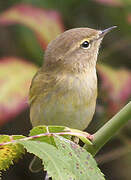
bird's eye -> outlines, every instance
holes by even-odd
[[[90,47],[90,43],[88,41],[84,41],[81,45],[82,48],[84,49],[88,49]]]

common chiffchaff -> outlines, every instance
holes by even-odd
[[[44,59],[44,64],[39,70],[34,77],[31,84],[29,96],[30,110],[30,118],[33,126],[42,125],[61,125],[82,130],[86,128],[92,119],[95,110],[97,94],[97,87],[96,64],[99,47],[102,40],[105,34],[115,27],[114,25],[113,27],[103,30],[104,31],[87,28],[78,28],[69,30],[57,36],[58,37],[49,44],[45,52]]]

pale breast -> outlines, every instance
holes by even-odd
[[[63,125],[69,127],[80,129],[82,130],[85,129],[91,120],[93,116],[95,110],[97,91],[97,81],[96,74],[90,76],[89,72],[87,77],[86,73],[81,75],[82,76],[68,76],[67,78],[63,78],[63,80],[62,80],[58,78],[57,82],[51,90],[45,95],[39,95],[31,106],[30,115],[33,126],[45,124],[46,125]]]

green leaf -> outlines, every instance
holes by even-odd
[[[33,136],[38,134],[47,133],[48,132],[53,133],[64,132],[68,130],[69,129],[64,126],[47,126],[41,125],[43,126],[38,126],[33,128],[30,132],[29,136]]]
[[[45,133],[48,133],[48,127],[46,126],[36,126],[38,127],[34,127],[30,132],[29,136],[33,136]],[[55,146],[57,146],[55,144],[54,137],[52,136],[44,136],[37,138],[37,141],[40,141],[45,142],[49,144],[51,144]]]
[[[70,129],[66,128],[68,127],[62,126],[36,126],[38,127],[34,127],[30,132],[29,136],[35,136],[35,135],[37,136],[38,134],[49,133],[55,133],[64,132]],[[53,145],[56,146],[55,144],[54,137],[55,136],[44,136],[37,138],[37,141],[42,141],[42,142],[44,141],[45,142]],[[67,136],[67,135],[62,136],[68,139],[70,139],[70,135]],[[35,138],[34,140],[36,140]]]
[[[70,165],[71,165],[71,169],[70,169],[75,176],[76,178],[74,179],[85,180],[104,180],[104,176],[103,175],[97,166],[97,165],[92,155],[84,149],[78,145],[74,143],[71,141],[64,139],[63,137],[57,136],[57,138],[55,138],[55,141],[57,146],[62,153],[65,158],[66,162],[67,160]],[[69,158],[69,162],[68,160]]]
[[[77,133],[81,135],[76,135],[76,137],[78,137],[83,143],[91,145],[93,143],[90,141],[91,140],[91,135],[86,132],[83,131],[81,131],[77,129],[72,129],[71,127],[70,132]],[[90,140],[89,139],[90,139]]]
[[[9,168],[11,164],[12,165],[13,165],[15,161],[16,162],[20,157],[21,159],[22,154],[25,152],[23,146],[20,144],[15,143],[13,144],[5,145],[1,145],[0,148],[0,170],[5,170]],[[25,136],[12,136],[4,135],[0,135],[0,142],[1,144],[6,142],[10,142],[12,139],[13,137],[13,140],[20,139],[24,137]]]
[[[89,153],[78,145],[60,136],[55,136],[54,139],[57,147],[56,147],[44,142],[34,141],[17,141],[21,144],[26,148],[28,152],[32,153],[39,157],[42,161],[44,166],[44,168],[53,179],[54,180],[95,180],[104,180],[104,176],[103,175],[98,168],[96,163],[91,154]]]

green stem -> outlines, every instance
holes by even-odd
[[[124,126],[125,123],[129,120],[131,120],[131,102],[129,102],[126,106],[111,119],[102,127],[95,133],[92,141],[92,145],[88,146],[87,144],[84,148],[86,149],[93,155],[95,155],[104,145],[116,132],[118,132],[119,129]]]

